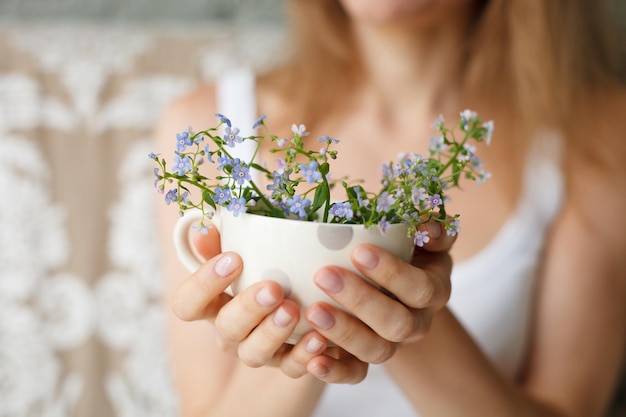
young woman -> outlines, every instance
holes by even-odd
[[[461,214],[463,230],[455,244],[434,225],[428,225],[433,241],[409,265],[374,247],[359,247],[352,255],[354,264],[367,276],[397,296],[391,299],[348,272],[329,265],[311,279],[353,315],[348,315],[324,303],[311,306],[304,315],[315,329],[294,346],[284,344],[299,315],[298,308],[273,281],[259,283],[233,298],[222,293],[243,268],[237,254],[220,253],[217,231],[197,240],[198,249],[209,261],[189,278],[175,258],[170,236],[176,213],[163,209],[162,218],[166,274],[173,312],[170,335],[173,364],[184,416],[572,416],[601,416],[606,410],[621,373],[626,342],[626,293],[624,173],[626,100],[599,3],[582,0],[535,1],[515,0],[289,0],[295,49],[291,62],[257,78],[237,71],[173,104],[159,127],[160,149],[169,153],[176,133],[189,126],[204,128],[219,110],[240,127],[251,126],[256,116],[265,113],[270,131],[286,136],[292,123],[305,123],[313,138],[326,134],[341,139],[334,175],[365,179],[366,188],[375,189],[380,173],[377,167],[404,151],[427,152],[432,121],[440,114],[447,120],[456,120],[461,109],[472,108],[485,120],[495,120],[496,131],[491,146],[479,149],[483,162],[493,175],[484,185],[450,193],[452,210]]]

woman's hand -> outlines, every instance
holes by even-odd
[[[321,302],[307,308],[306,319],[316,330],[309,332],[294,346],[285,343],[299,321],[300,311],[296,303],[285,298],[280,285],[271,281],[263,281],[251,286],[233,298],[223,292],[242,271],[242,259],[234,253],[220,253],[219,236],[213,228],[196,242],[197,249],[208,261],[185,281],[176,292],[173,308],[178,317],[184,320],[208,320],[214,324],[225,347],[236,352],[240,359],[249,366],[279,366],[289,377],[298,377],[309,373],[326,382],[341,383],[357,383],[365,377],[369,363],[382,363],[392,356],[398,343],[415,339],[426,333],[435,312],[445,305],[449,297],[451,261],[447,252],[455,239],[443,235],[440,224],[433,223],[425,225],[432,239],[424,249],[418,249],[411,265],[374,246],[362,245],[355,249],[352,255],[354,264],[365,276],[388,292],[390,296],[373,287],[353,272],[332,266],[321,269],[315,276],[316,283],[332,298],[347,309],[349,313]],[[328,347],[328,339],[336,346]]]
[[[351,362],[358,361],[365,363],[382,363],[389,359],[394,353],[398,343],[413,341],[423,336],[428,330],[436,312],[447,303],[451,291],[450,278],[452,262],[448,252],[456,238],[444,234],[442,225],[433,221],[423,226],[429,232],[430,240],[423,248],[417,248],[411,264],[406,263],[380,248],[370,245],[360,245],[352,252],[352,261],[361,273],[390,294],[388,295],[364,281],[360,276],[348,270],[331,266],[319,270],[314,277],[315,283],[334,300],[345,308],[349,313],[323,302],[312,305],[306,310],[306,319],[319,333],[352,356],[351,361],[346,361],[346,354],[341,356],[324,354],[311,359],[306,368],[315,376],[328,382],[351,382],[366,374],[350,375],[349,370],[363,371]],[[351,369],[345,368],[348,362]]]

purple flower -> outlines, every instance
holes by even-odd
[[[377,202],[376,211],[380,213],[381,212],[385,212],[390,210],[390,206],[395,202],[395,200],[392,195],[391,197],[387,191],[385,191],[378,197]]]
[[[231,127],[231,122],[228,118],[223,115],[219,113],[216,113],[215,115],[221,122],[225,124],[229,127]]]
[[[265,120],[267,116],[265,114],[261,116],[255,121],[255,122],[252,127],[252,129],[256,129],[263,125]]]
[[[311,161],[308,165],[304,164],[299,164],[299,168],[301,171],[303,177],[305,177],[308,183],[314,183],[322,178],[321,172],[318,169],[318,163],[315,161]]]
[[[307,216],[306,209],[311,205],[311,201],[308,199],[304,199],[299,195],[295,195],[293,198],[287,199],[286,203],[288,208],[289,208],[289,212],[296,214],[301,218],[305,218]]]
[[[173,202],[177,202],[178,200],[178,190],[176,189],[172,189],[168,191],[165,196],[165,202],[168,206],[169,205]]]
[[[419,187],[421,188],[413,188],[412,191],[412,201],[414,205],[418,205],[422,201],[426,200],[428,197],[427,190],[423,187]]]
[[[477,184],[479,184],[479,185],[483,183],[491,177],[493,175],[489,172],[484,172],[486,171],[482,170],[478,173]]]
[[[380,230],[382,234],[385,234],[390,224],[387,220],[386,217],[384,217],[379,221],[378,225]]]
[[[223,136],[224,141],[228,144],[229,147],[234,147],[236,142],[237,143],[241,143],[243,139],[242,138],[239,134],[240,130],[237,128],[226,127],[224,131],[225,133],[224,138]]]
[[[309,135],[309,132],[306,131],[306,128],[304,124],[300,124],[300,125],[293,124],[291,129],[294,134],[295,135],[303,137]]]
[[[425,243],[429,243],[430,239],[428,235],[428,231],[416,231],[413,237],[414,243],[414,244],[419,247],[423,247]]]
[[[178,172],[176,173],[180,176],[184,176],[186,172],[191,170],[192,169],[192,165],[190,157],[186,156],[182,159],[180,155],[176,155],[174,161],[174,170]]]
[[[160,154],[157,154],[153,152],[150,152],[148,156],[150,159],[157,160],[157,159]]]
[[[429,203],[432,209],[433,208],[434,208],[441,205],[443,202],[442,198],[441,198],[440,194],[434,194],[434,195],[429,197]]]
[[[213,201],[217,204],[223,206],[230,202],[231,198],[231,193],[229,188],[225,187],[224,188],[220,187],[216,187],[214,191],[214,195],[212,197]]]
[[[250,181],[251,178],[247,164],[241,162],[234,166],[232,172],[232,176],[236,181],[239,185],[243,185],[246,181]]]
[[[349,202],[344,202],[342,203],[337,203],[333,204],[329,211],[330,214],[336,217],[341,218],[345,218],[348,222],[352,219],[354,214],[351,206]]]
[[[280,148],[284,148],[287,142],[288,141],[284,138],[282,138],[277,141],[277,146]]]
[[[193,142],[188,131],[184,131],[176,134],[177,144],[177,149],[179,153],[184,151],[185,150],[187,146],[189,146],[193,144]]]
[[[243,196],[239,198],[233,198],[230,202],[230,203],[227,207],[228,211],[232,212],[235,217],[238,217],[239,214],[245,213],[247,209],[246,204],[246,200]]]

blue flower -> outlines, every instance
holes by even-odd
[[[251,176],[249,172],[249,168],[246,163],[241,162],[241,163],[234,166],[232,172],[232,176],[239,185],[243,185],[247,181],[251,181]]]
[[[172,189],[168,191],[165,196],[165,201],[167,205],[169,205],[173,202],[177,202],[178,200],[178,190],[176,189]]]
[[[488,146],[491,142],[491,141],[494,129],[494,122],[492,121],[488,121],[484,123],[483,124],[482,126],[485,130],[484,139]]]
[[[216,187],[214,191],[214,195],[212,197],[213,201],[217,204],[223,206],[230,202],[231,198],[231,193],[229,188],[225,187]]]
[[[160,154],[157,154],[153,152],[150,152],[148,156],[150,159],[157,160],[157,159]]]
[[[186,156],[182,159],[180,155],[176,155],[175,157],[174,164],[174,170],[178,172],[176,173],[180,176],[184,176],[186,172],[190,171],[192,168],[192,163],[190,157]]]
[[[307,216],[306,209],[311,205],[311,201],[308,199],[302,199],[301,195],[297,195],[292,198],[286,200],[286,204],[289,209],[289,212],[296,214],[301,218],[305,218]]]
[[[446,234],[449,236],[453,236],[457,235],[461,231],[459,219],[455,219],[445,224]]]
[[[380,213],[381,212],[386,212],[390,210],[390,206],[395,202],[395,200],[392,196],[391,197],[387,191],[385,191],[378,197],[376,211]]]
[[[216,113],[215,115],[221,122],[225,124],[229,127],[231,127],[231,122],[228,118],[223,115],[219,113]]]
[[[232,212],[235,217],[238,217],[239,214],[245,213],[247,209],[246,204],[246,200],[243,196],[239,198],[234,198],[229,202],[231,203],[227,206],[227,210]]]
[[[193,143],[188,131],[184,131],[176,134],[177,144],[177,148],[178,152],[183,152],[186,148],[188,146],[192,145]]]
[[[426,242],[427,244],[430,240],[430,238],[428,235],[428,231],[416,231],[413,237],[414,243],[415,245],[419,247],[423,247]]]
[[[329,136],[320,136],[322,137],[318,138],[318,142],[321,143],[325,142],[329,144],[333,143],[335,144],[339,143],[339,140],[336,139]]]
[[[444,116],[440,114],[435,120],[431,126],[432,128],[436,130],[440,130],[444,125]]]
[[[159,168],[154,168],[154,187],[157,187],[158,182],[161,178]]]
[[[342,203],[337,203],[333,204],[329,211],[330,214],[336,217],[341,218],[345,218],[348,222],[352,219],[354,214],[351,206],[349,202],[344,202]]]
[[[212,163],[216,163],[215,162],[212,158],[212,155],[211,155],[208,143],[205,146],[204,150],[208,161]]]
[[[473,120],[477,118],[477,113],[468,109],[465,110],[461,112],[460,111],[461,121],[461,125],[463,130],[466,131],[468,130],[470,124]]]
[[[299,168],[301,171],[303,177],[305,177],[308,183],[314,183],[322,178],[322,174],[318,169],[318,163],[315,161],[311,161],[308,165],[304,164],[299,164]]]
[[[233,165],[233,161],[234,162],[231,158],[226,155],[225,155],[218,157],[218,165],[217,169],[219,170],[223,170],[227,165]]]
[[[265,120],[267,116],[265,114],[261,116],[255,121],[255,122],[252,127],[252,129],[256,129],[263,125]]]
[[[243,139],[242,138],[239,134],[240,130],[237,128],[226,127],[225,130],[224,140],[230,147],[234,147],[236,142],[237,143],[241,143]]]
[[[433,154],[438,154],[444,150],[445,150],[445,144],[443,136],[439,136],[437,137],[432,137],[430,138],[430,142],[429,151]]]

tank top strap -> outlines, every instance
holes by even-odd
[[[218,112],[222,114],[231,120],[233,128],[239,128],[241,136],[249,136],[256,133],[252,127],[258,117],[257,112],[257,108],[255,86],[255,75],[253,71],[247,68],[239,68],[223,74],[216,79],[216,105]],[[233,150],[234,156],[240,158],[245,161],[249,161],[254,153],[255,145],[252,141],[246,141],[236,146]]]

